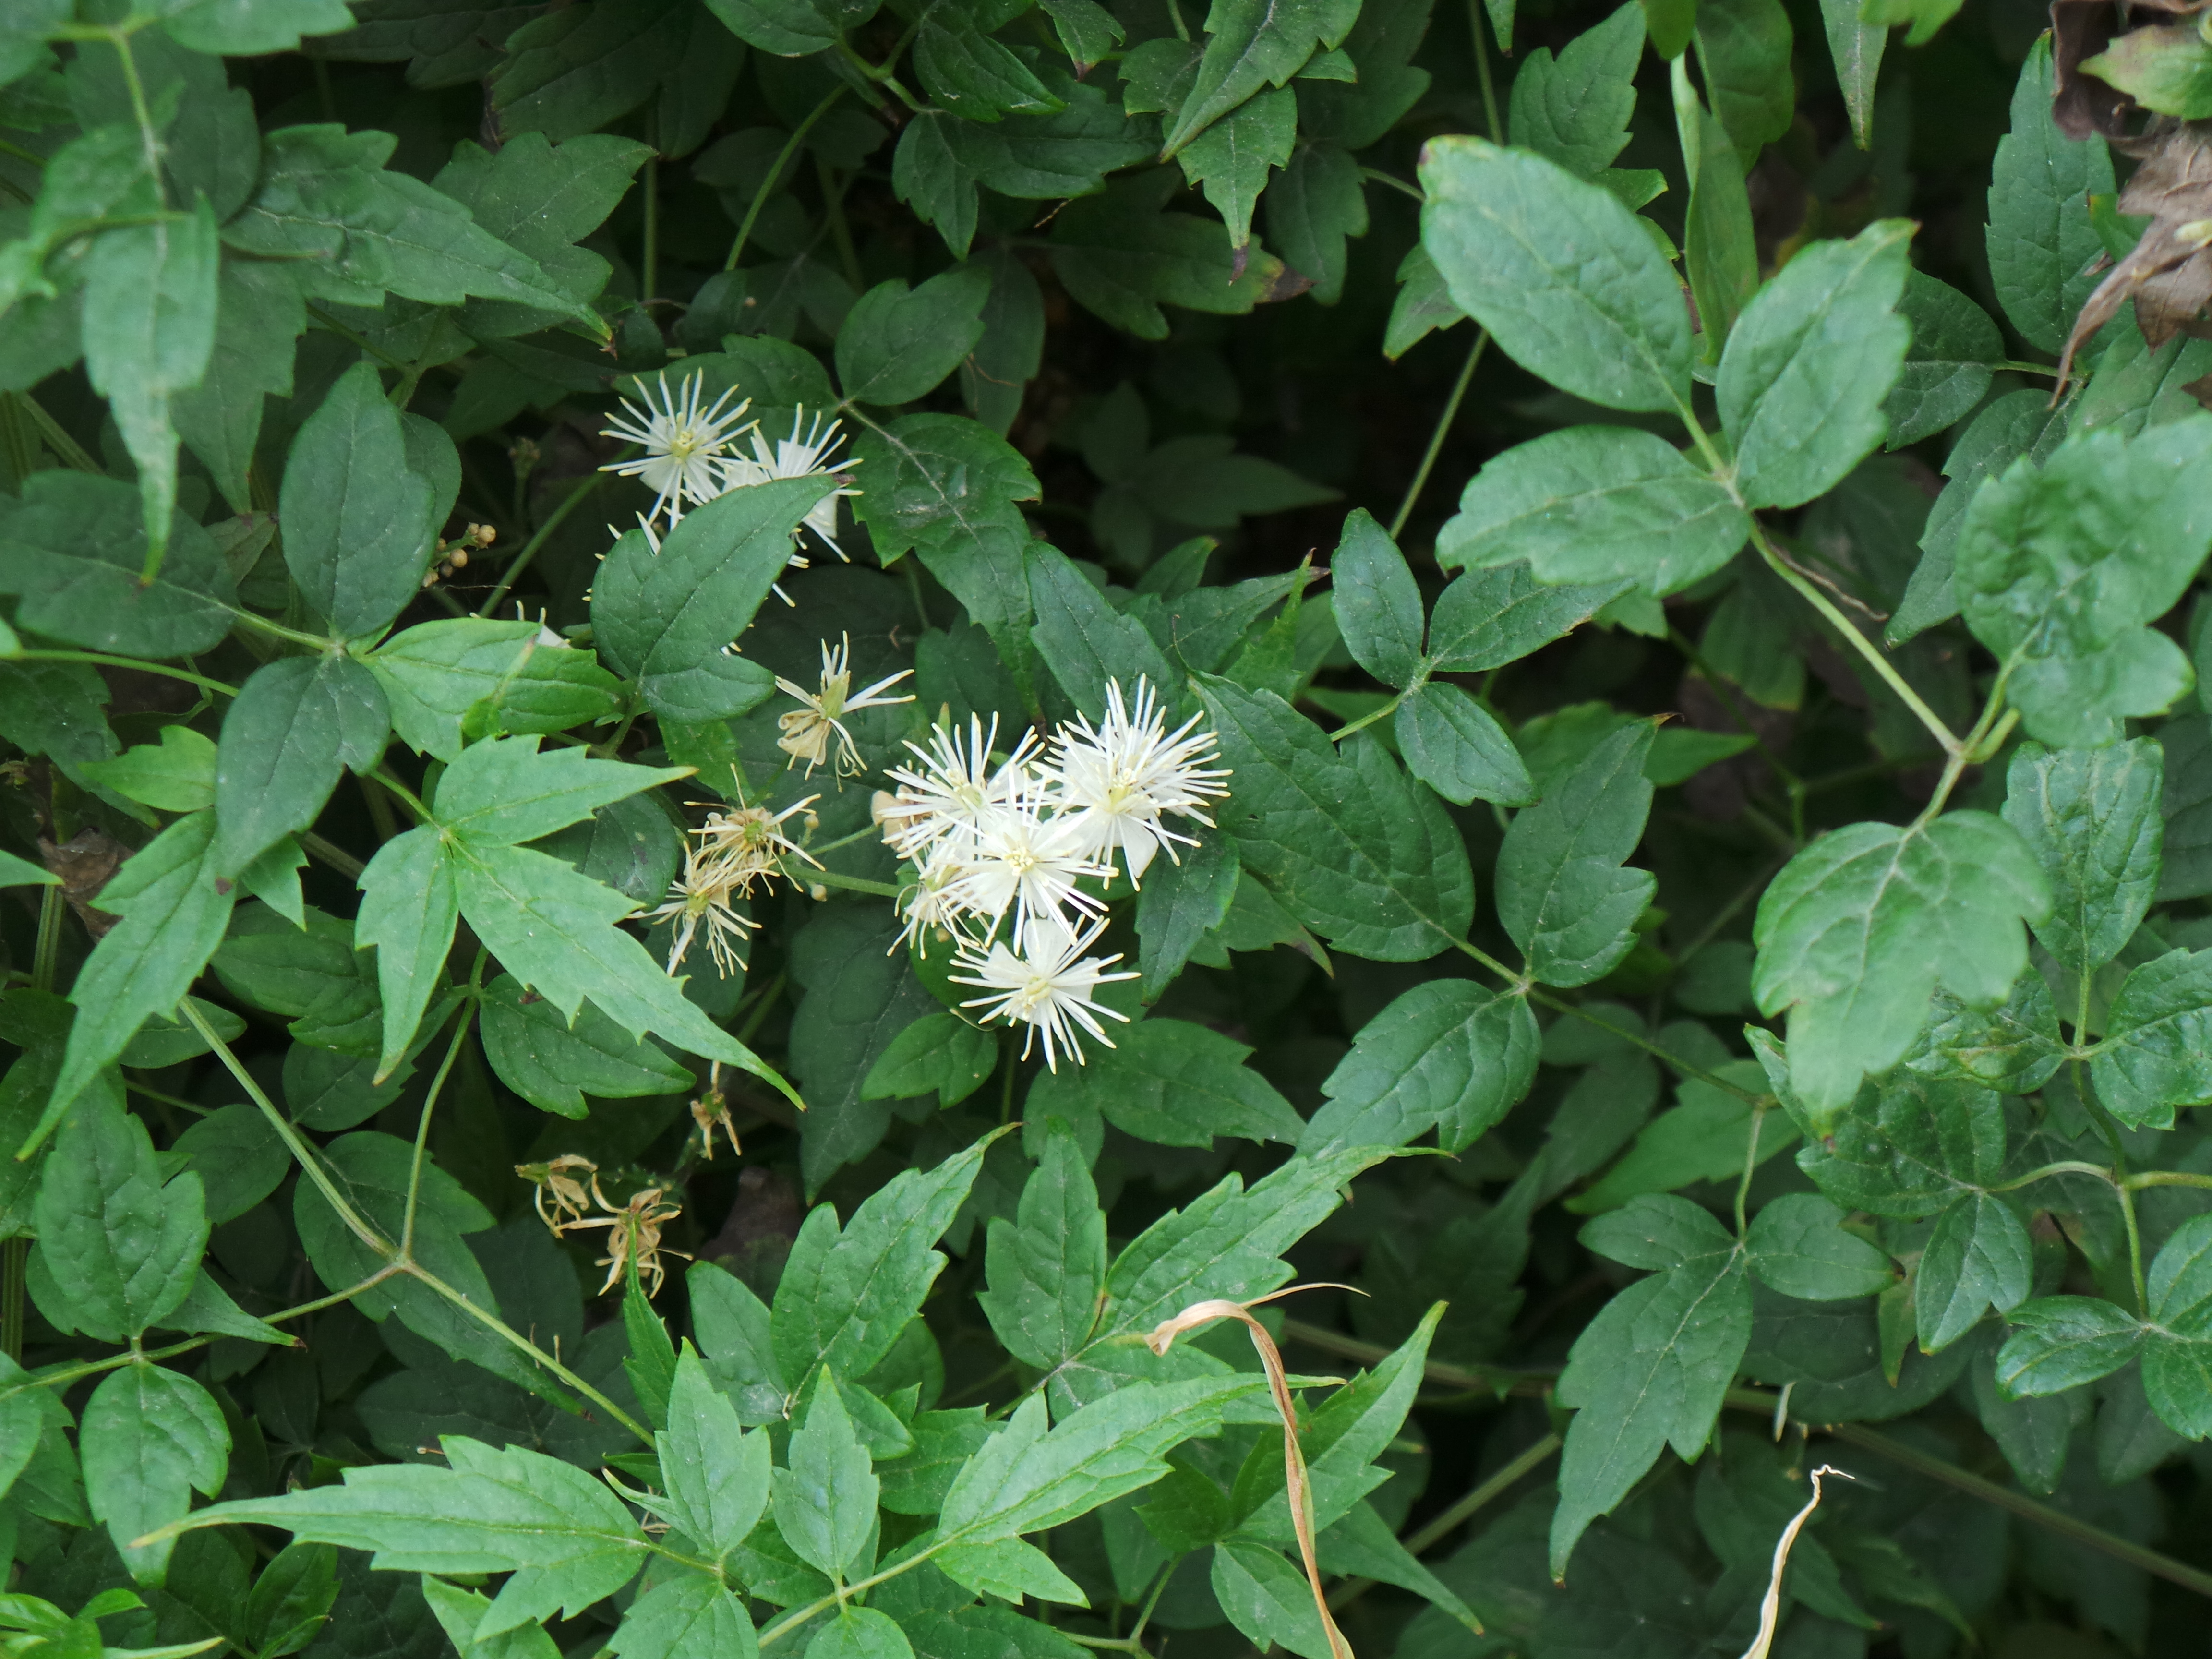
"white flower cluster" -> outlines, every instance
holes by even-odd
[[[681,520],[687,506],[700,505],[732,489],[776,479],[841,474],[840,486],[809,512],[804,522],[842,559],[846,558],[836,539],[837,499],[861,494],[842,479],[859,461],[838,457],[841,422],[795,409],[790,436],[770,442],[761,434],[758,420],[744,421],[751,400],[728,406],[737,390],[732,387],[704,408],[704,373],[694,370],[672,392],[664,374],[657,377],[658,393],[641,382],[643,407],[623,398],[623,415],[601,434],[641,446],[645,453],[599,469],[640,479],[657,494],[651,510],[640,521],[652,537],[665,510],[670,528]],[[808,562],[794,554],[791,565],[803,569]],[[740,440],[750,440],[750,455],[738,448]]]
[[[926,954],[933,935],[948,935],[955,946],[954,981],[987,992],[963,1005],[1030,1027],[1024,1051],[1041,1035],[1048,1066],[1063,1053],[1083,1062],[1077,1028],[1112,1048],[1097,1016],[1126,1019],[1093,998],[1098,985],[1137,975],[1104,971],[1121,957],[1085,956],[1107,923],[1105,899],[1081,884],[1113,880],[1116,850],[1133,884],[1160,850],[1178,863],[1175,845],[1197,846],[1194,837],[1166,827],[1170,813],[1212,828],[1206,803],[1225,795],[1212,732],[1197,731],[1195,716],[1170,734],[1152,687],[1140,678],[1132,699],[1110,682],[1105,717],[1096,727],[1082,717],[1044,745],[1025,731],[1002,761],[992,762],[999,727],[972,717],[966,734],[934,728],[928,748],[909,744],[919,765],[890,769],[898,792],[877,797],[876,815],[885,841],[915,871],[899,901],[904,939]]]

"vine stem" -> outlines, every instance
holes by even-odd
[[[2208,1598],[2212,1598],[2212,1575],[2127,1540],[1858,1423],[1803,1425],[1892,1461]],[[1547,1392],[1557,1372],[1485,1370],[1429,1360],[1424,1370],[1428,1380],[1457,1390],[1499,1391],[1535,1397]],[[1389,1356],[1388,1348],[1295,1320],[1285,1320],[1285,1337],[1347,1358],[1375,1364]],[[1772,1417],[1782,1395],[1761,1388],[1731,1388],[1722,1401],[1725,1407]]]
[[[1752,541],[1770,568],[1812,606],[1870,666],[1937,742],[1946,756],[1955,759],[1966,751],[1966,744],[1912,688],[1875,643],[1869,640],[1819,589],[1780,554],[1764,527],[1753,520]]]
[[[403,1221],[400,1250],[402,1256],[411,1259],[421,1183],[427,1155],[427,1141],[434,1111],[471,1026],[477,1007],[477,998],[489,951],[479,949],[471,981],[471,998],[463,1009],[441,1065],[428,1090],[418,1121]]]
[[[647,1446],[653,1444],[652,1433],[598,1388],[415,1261],[387,1240],[338,1192],[318,1157],[239,1060],[232,1050],[187,998],[179,1003],[178,1012],[197,1030],[267,1118],[335,1213],[363,1245],[388,1264],[368,1283],[401,1274],[415,1279],[466,1313],[605,1413]]]
[[[46,660],[77,663],[129,669],[158,675],[191,684],[216,694],[234,698],[240,695],[239,688],[207,677],[155,662],[93,653],[58,650],[23,650],[9,656],[8,660]]]
[[[1428,480],[1491,337],[1486,328],[1478,328],[1474,343],[1448,399],[1434,426],[1425,454],[1388,530],[1394,541],[1409,520]]]
[[[516,580],[526,571],[550,538],[570,514],[599,487],[606,474],[596,471],[581,481],[558,503],[506,568],[492,592],[477,613],[479,617],[489,617],[509,594]],[[624,459],[637,452],[633,445],[617,460]]]
[[[1771,1099],[1721,1077],[1632,1030],[1592,1014],[1580,1006],[1537,987],[1525,974],[1517,973],[1469,942],[1455,939],[1451,942],[1469,957],[1529,999],[1560,1012],[1571,1014],[1642,1049],[1686,1077],[1692,1078],[1757,1108]]]
[[[808,131],[829,112],[848,88],[842,82],[829,91],[792,133],[756,191],[738,230],[724,266],[725,272],[735,271],[745,246],[771,191]]]

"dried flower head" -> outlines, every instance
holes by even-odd
[[[657,1295],[665,1281],[665,1270],[659,1258],[665,1254],[690,1260],[688,1254],[664,1248],[661,1239],[662,1226],[682,1214],[681,1206],[667,1199],[665,1188],[648,1187],[634,1193],[626,1204],[617,1206],[607,1201],[594,1176],[592,1182],[592,1197],[605,1214],[566,1222],[556,1231],[564,1232],[605,1227],[610,1231],[609,1254],[594,1263],[610,1270],[598,1293],[604,1294],[616,1288],[634,1269],[647,1297]]]
[[[516,1164],[514,1173],[534,1185],[533,1204],[541,1219],[556,1236],[564,1228],[588,1214],[591,1201],[582,1180],[595,1177],[598,1166],[580,1155],[567,1153],[545,1163]],[[553,1212],[548,1214],[549,1200]]]
[[[860,709],[913,702],[912,695],[888,698],[878,694],[911,675],[912,670],[902,670],[854,694],[850,690],[849,635],[844,635],[836,647],[821,643],[822,663],[819,688],[813,691],[780,677],[776,685],[804,706],[779,717],[779,747],[792,757],[791,765],[805,760],[809,778],[817,767],[830,762],[833,733],[836,740],[835,774],[840,778],[860,775],[866,769],[842,717]]]

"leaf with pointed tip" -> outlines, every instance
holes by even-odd
[[[132,1576],[145,1584],[163,1582],[174,1539],[134,1548],[135,1540],[182,1517],[188,1511],[191,1489],[212,1497],[223,1487],[232,1437],[220,1407],[203,1386],[175,1371],[149,1364],[134,1364],[109,1374],[84,1406],[80,1439],[88,1503],[94,1519],[103,1522]]]
[[[256,669],[224,716],[216,777],[216,866],[234,875],[279,841],[313,824],[344,769],[362,774],[376,764],[383,751],[389,725],[385,696],[374,677],[350,657],[333,654],[278,659]]]
[[[1301,1154],[1314,1155],[1358,1145],[1403,1146],[1437,1125],[1444,1150],[1461,1151],[1498,1121],[1526,1094],[1534,1079],[1540,1039],[1525,996],[1486,988],[1469,980],[1443,979],[1404,992],[1358,1031],[1352,1049],[1321,1085],[1328,1102],[1311,1119],[1299,1144]]]
[[[1635,944],[1634,925],[1649,904],[1656,885],[1653,876],[1623,865],[1641,838],[1654,792],[1643,770],[1655,728],[1638,721],[1615,732],[1551,787],[1543,800],[1517,816],[1509,829],[1498,857],[1497,900],[1500,919],[1528,957],[1530,972],[1545,983],[1570,987],[1588,983],[1611,970]]]
[[[996,1217],[989,1224],[987,1256],[988,1286],[978,1300],[1006,1351],[1024,1362],[1048,1371],[1081,1350],[1096,1318],[1107,1272],[1105,1217],[1098,1207],[1097,1189],[1072,1133],[1048,1133],[1043,1154],[1024,1188],[1015,1218]]]

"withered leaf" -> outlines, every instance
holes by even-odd
[[[2139,327],[2147,343],[2155,349],[2179,331],[2202,332],[2198,314],[2212,298],[2212,126],[2203,124],[2162,123],[2142,140],[2142,163],[2119,195],[2118,211],[2151,218],[2132,252],[2114,266],[2084,304],[2062,355],[2057,390],[2063,392],[2075,351],[2132,299]]]

